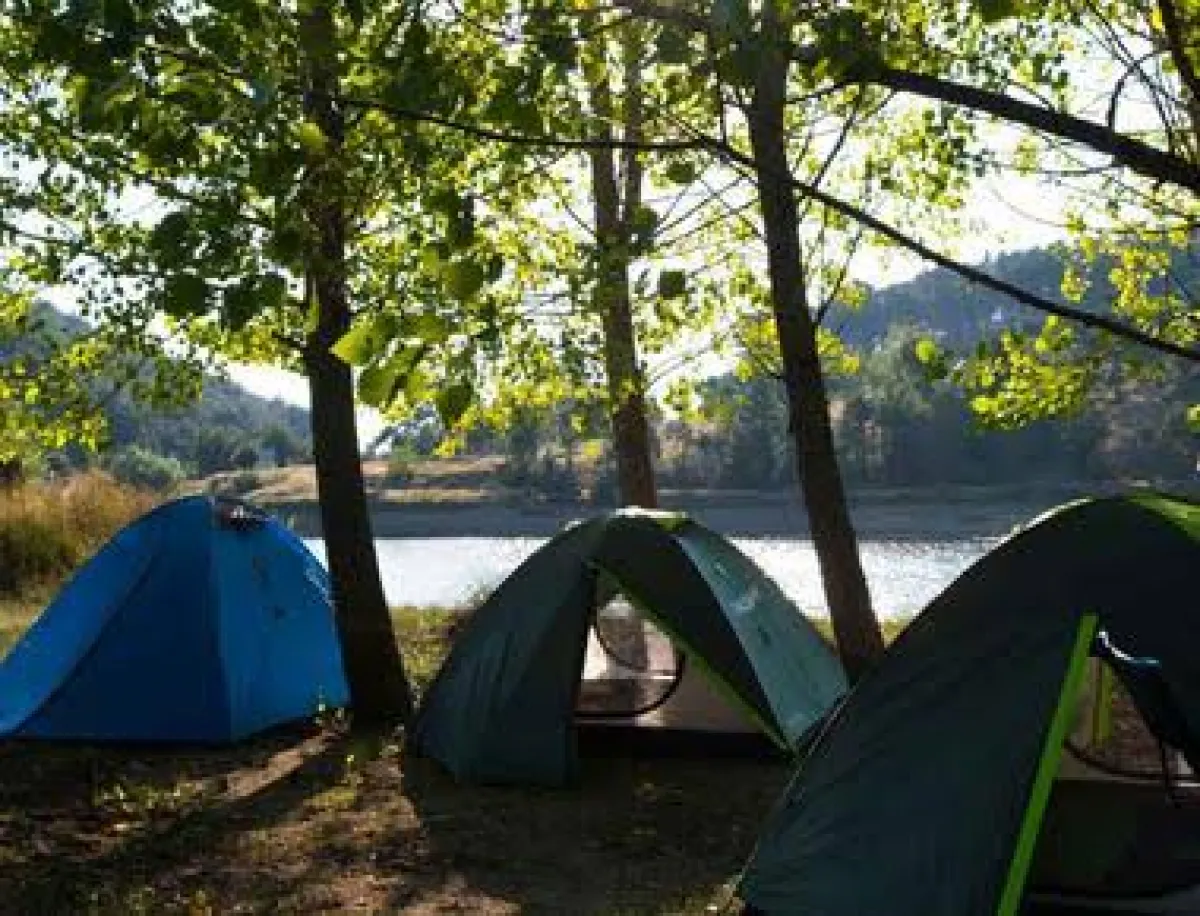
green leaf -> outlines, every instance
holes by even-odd
[[[946,379],[950,373],[950,359],[948,354],[933,340],[929,338],[921,338],[914,344],[914,353],[918,363],[922,366],[926,379],[932,382]]]
[[[915,343],[915,355],[919,362],[927,365],[937,360],[940,355],[940,349],[936,343],[931,338],[922,338]]]
[[[450,333],[451,327],[449,322],[440,315],[429,313],[422,313],[407,317],[401,324],[406,337],[416,337],[430,343],[440,343],[445,341]]]
[[[203,314],[208,310],[210,290],[208,284],[202,277],[189,273],[176,273],[166,279],[163,290],[163,310],[173,317],[184,318]]]
[[[688,62],[691,58],[691,49],[688,36],[681,31],[668,26],[664,26],[655,41],[658,58],[663,64],[682,64]]]
[[[304,121],[297,125],[296,132],[297,140],[303,149],[310,154],[317,155],[323,154],[327,145],[327,139],[318,125],[309,121]]]
[[[537,38],[537,49],[549,62],[556,65],[562,70],[568,70],[576,64],[576,48],[574,39],[569,32],[564,29],[545,32]]]
[[[184,211],[174,211],[163,217],[151,233],[150,244],[157,252],[159,259],[163,266],[170,267],[182,266],[187,259],[187,240],[191,230],[191,215]]]
[[[687,281],[685,272],[681,270],[664,270],[659,274],[658,289],[659,295],[665,299],[675,299],[683,297],[687,291]]]
[[[393,399],[400,367],[397,360],[385,360],[373,363],[363,369],[358,378],[357,387],[359,399],[365,404],[381,409],[388,407]]]
[[[337,357],[350,365],[364,365],[376,356],[376,349],[372,325],[365,323],[355,325],[332,346],[331,351]]]
[[[695,164],[686,160],[674,160],[668,164],[664,172],[666,178],[674,183],[684,185],[694,183],[699,173]]]
[[[254,315],[257,309],[258,300],[252,282],[243,281],[222,291],[221,319],[223,326],[234,332],[241,331]]]
[[[276,227],[270,237],[266,248],[268,255],[280,264],[287,266],[297,266],[303,257],[305,247],[305,233],[301,227],[291,223],[287,223]]]
[[[395,319],[387,315],[377,315],[369,320],[358,323],[351,327],[330,349],[333,354],[352,366],[362,366],[379,356],[395,336],[398,329]]]
[[[444,244],[428,244],[422,247],[419,258],[422,269],[430,273],[436,273],[442,269],[448,250]]]
[[[1186,414],[1186,420],[1189,430],[1200,435],[1200,404],[1188,406]]]
[[[241,331],[256,314],[273,310],[282,304],[286,297],[286,282],[280,274],[269,274],[264,276],[253,276],[244,278],[235,285],[222,291],[221,320],[223,325],[233,332]]]
[[[470,383],[465,381],[449,385],[439,391],[436,400],[436,408],[443,425],[448,428],[453,427],[462,416],[470,405],[474,397],[474,389]]]
[[[449,293],[457,299],[466,301],[476,295],[484,285],[486,277],[484,268],[475,262],[469,261],[455,261],[445,266],[444,274]]]
[[[987,23],[995,23],[1018,14],[1018,5],[1016,0],[977,0],[977,7],[983,21]]]

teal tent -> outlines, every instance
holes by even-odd
[[[1182,750],[1196,768],[1200,754],[1200,506],[1179,500],[1141,494],[1077,502],[1040,518],[979,560],[925,609],[839,707],[808,751],[782,803],[769,819],[739,888],[750,912],[831,916],[1009,916],[1031,905],[1027,879],[1047,852],[1068,859],[1063,837],[1092,844],[1090,876],[1077,847],[1071,893],[1081,899],[1121,888],[1152,893],[1145,869],[1151,863],[1164,884],[1200,884],[1200,820],[1163,803],[1157,826],[1135,811],[1134,797],[1113,782],[1089,793],[1056,778],[1081,679],[1091,653],[1103,653],[1156,736]],[[1071,812],[1054,804],[1060,794],[1093,819],[1087,830],[1067,830],[1063,821]],[[1159,843],[1151,857],[1143,854],[1171,830],[1191,841]],[[1098,816],[1105,799],[1113,801],[1111,819]]]
[[[681,515],[624,510],[585,521],[560,534],[526,560],[469,619],[422,703],[412,734],[417,750],[441,762],[458,779],[481,782],[562,784],[573,779],[577,753],[575,713],[588,634],[598,605],[615,591],[622,593],[682,650],[690,666],[702,669],[718,689],[782,749],[792,749],[844,694],[847,685],[840,664],[820,635],[770,579],[725,539]]]

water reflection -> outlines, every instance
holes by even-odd
[[[380,538],[377,545],[386,594],[390,604],[420,606],[461,606],[477,601],[544,542],[545,538],[517,537]],[[920,609],[989,548],[995,539],[971,539],[948,541],[864,541],[861,546],[864,567],[875,605],[882,616],[909,616]],[[811,613],[828,613],[820,584],[817,560],[811,541],[773,538],[733,538],[734,543],[765,570],[798,605]],[[307,539],[308,546],[324,561],[323,541]]]

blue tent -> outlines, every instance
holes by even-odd
[[[348,702],[348,695],[336,635],[327,574],[303,544],[283,526],[247,505],[193,496],[164,504],[122,530],[72,578],[0,665],[0,735],[50,739],[226,742]]]

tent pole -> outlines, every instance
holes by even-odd
[[[1087,663],[1098,626],[1098,615],[1086,614],[1081,618],[1056,707],[1049,726],[1018,836],[996,916],[1017,916],[1040,830],[1058,768],[1063,745],[1070,727],[1076,699],[1086,674]]]

